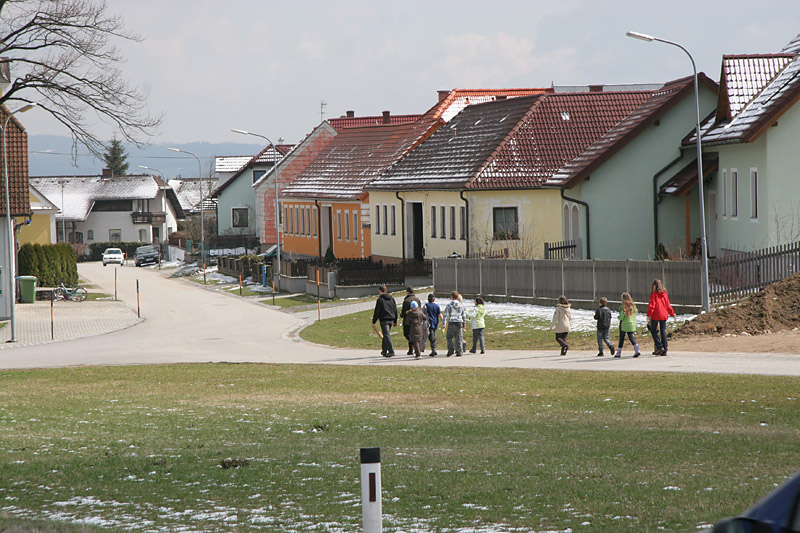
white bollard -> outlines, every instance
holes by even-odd
[[[380,447],[360,448],[361,468],[361,482],[363,529],[363,533],[378,533],[382,532],[381,476]]]

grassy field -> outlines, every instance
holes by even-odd
[[[0,372],[0,531],[14,526],[23,531],[42,520],[79,525],[86,531],[99,527],[151,531],[201,530],[214,531],[360,531],[359,447],[381,446],[385,531],[689,531],[745,509],[796,470],[800,423],[798,378],[750,376],[535,371],[496,369],[238,365],[209,364],[86,368]],[[73,531],[69,526],[54,525],[45,531]]]
[[[487,349],[553,350],[557,354],[560,348],[554,339],[554,333],[549,330],[550,321],[531,317],[521,317],[515,321],[513,329],[507,323],[488,314],[485,319],[485,342]],[[380,349],[380,341],[372,331],[370,325],[373,312],[371,310],[344,316],[331,318],[313,324],[301,331],[301,338],[312,342],[340,347],[350,347],[362,349]],[[568,339],[571,348],[579,350],[597,350],[596,333],[592,332],[570,332]],[[406,353],[406,345],[402,335],[402,327],[393,328],[392,337],[396,352]],[[642,353],[651,353],[653,346],[650,336],[640,332],[637,337]],[[438,342],[437,351],[441,353],[446,351],[446,341],[444,331],[437,334]],[[616,347],[618,339],[618,330],[612,330],[609,338]],[[463,337],[471,348],[472,331],[468,328]],[[626,355],[632,354],[632,348],[626,339],[625,350]]]

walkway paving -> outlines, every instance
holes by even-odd
[[[53,302],[51,313],[51,301],[38,301],[32,304],[17,304],[15,308],[16,342],[8,342],[11,338],[11,325],[9,321],[0,331],[0,350],[96,336],[121,330],[136,324],[143,320],[122,301],[101,300],[83,302],[61,301]]]

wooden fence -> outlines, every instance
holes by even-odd
[[[380,261],[374,262],[368,259],[346,259],[337,261],[335,268],[325,267],[320,268],[320,281],[326,284],[328,272],[336,272],[336,284],[342,286],[377,285],[385,284],[390,285],[404,284],[407,276],[418,277],[426,277],[432,274],[432,261],[416,261],[410,260],[405,263],[389,264],[384,264]],[[309,281],[316,282],[316,265],[308,265],[307,277]]]
[[[251,279],[259,284],[262,280],[262,268],[265,264],[259,260],[248,257],[240,257],[220,256],[218,259],[218,273],[234,277],[242,276],[242,279]],[[271,265],[266,265],[268,268],[268,279],[271,279]]]
[[[701,265],[699,261],[648,261],[628,260],[624,261],[586,260],[454,259],[444,258],[433,261],[434,284],[436,291],[448,292],[454,289],[464,294],[526,299],[557,299],[562,293],[571,299],[593,302],[602,296],[618,302],[622,292],[629,292],[636,302],[648,302],[652,279],[661,279],[668,287],[671,303],[684,306],[701,306]]]
[[[767,285],[790,276],[800,271],[800,242],[796,242],[762,249],[752,252],[745,252],[729,254],[723,257],[713,259],[709,261],[709,271],[710,299],[712,304],[719,304],[742,299],[754,294]]]

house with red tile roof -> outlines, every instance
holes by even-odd
[[[584,257],[607,259],[654,259],[658,245],[662,244],[672,254],[688,255],[692,245],[700,235],[699,196],[696,192],[697,178],[695,146],[681,146],[682,141],[696,122],[693,76],[667,82],[659,89],[627,93],[639,103],[616,123],[572,158],[547,181],[547,185],[562,188],[561,215],[564,241],[580,239]],[[700,110],[704,117],[713,111],[717,96],[717,84],[700,72]],[[708,161],[703,170],[707,177],[714,171],[713,161]]]
[[[5,134],[7,165],[8,172],[10,213],[14,219],[31,216],[28,170],[28,147],[27,132],[14,114],[9,117],[10,110],[0,104],[0,124],[7,124]],[[11,314],[10,301],[8,297],[7,283],[10,270],[8,262],[8,250],[6,245],[9,241],[13,243],[13,249],[12,260],[16,261],[16,254],[17,246],[15,237],[8,238],[7,224],[0,224],[0,264],[3,268],[2,276],[3,282],[3,289],[0,295],[0,320],[6,320]],[[5,175],[0,182],[0,198],[4,198],[0,205],[0,216],[4,221],[8,211],[5,200]],[[4,165],[0,161],[0,172],[3,172]]]
[[[706,202],[707,208],[708,246],[710,254],[723,256],[730,253],[750,251],[800,240],[800,182],[797,177],[797,170],[800,166],[800,151],[796,147],[800,135],[800,36],[798,35],[776,54],[756,54],[724,55],[722,59],[719,96],[715,114],[704,123],[701,131],[704,156],[717,158],[718,169],[709,187]],[[685,138],[685,147],[694,146],[694,135]]]
[[[466,107],[420,146],[369,185],[371,203],[378,204],[399,197],[404,221],[401,235],[394,237],[373,226],[372,256],[388,259],[402,254],[401,258],[432,258],[450,255],[504,255],[517,258],[543,257],[545,243],[562,239],[561,213],[563,202],[558,187],[547,186],[547,181],[610,129],[641,105],[651,94],[645,91],[559,93],[545,92],[532,96],[494,100]]]

